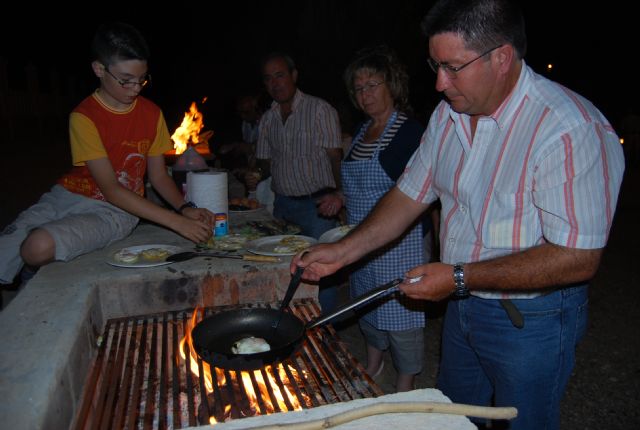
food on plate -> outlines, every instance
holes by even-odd
[[[259,202],[255,199],[247,198],[233,198],[229,200],[229,210],[234,211],[246,211],[251,210],[258,209],[260,206]]]
[[[303,238],[296,236],[287,236],[282,238],[274,248],[274,253],[296,253],[305,249],[311,246],[309,242]]]
[[[251,337],[244,338],[234,343],[231,349],[234,354],[250,354],[264,352],[271,350],[269,343],[265,339],[251,336]]]
[[[155,262],[160,261],[164,261],[171,254],[168,250],[161,248],[150,248],[143,250],[140,254],[141,258],[147,261],[153,261]]]
[[[228,234],[224,236],[212,236],[207,243],[199,245],[201,248],[214,249],[224,251],[235,251],[243,249],[245,243],[253,237],[257,237],[256,235],[252,236],[245,235],[239,234]]]
[[[343,225],[338,227],[337,227],[327,231],[321,235],[318,239],[320,243],[330,243],[335,242],[341,239],[353,229],[356,225]]]
[[[340,232],[340,233],[345,234],[351,231],[354,227],[353,225],[342,225],[344,226],[339,226],[338,228]]]
[[[137,262],[139,257],[138,253],[133,252],[127,249],[122,249],[114,254],[114,260],[118,262],[123,263],[131,264]]]

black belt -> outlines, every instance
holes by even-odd
[[[335,191],[335,189],[331,188],[324,188],[311,194],[310,194],[298,196],[285,196],[290,199],[299,200],[316,199],[321,197],[327,194],[331,193]]]
[[[499,299],[500,304],[506,312],[514,327],[520,329],[524,327],[524,317],[515,304],[509,299]],[[581,283],[576,284],[572,284],[569,286],[554,288],[550,288],[543,292],[540,297],[550,294],[559,290],[561,291],[563,295],[571,295],[583,288],[587,284]]]
[[[520,329],[524,327],[524,317],[514,303],[509,299],[499,299],[500,304],[506,312],[510,320],[514,327]]]

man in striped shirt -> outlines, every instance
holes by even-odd
[[[262,179],[272,174],[272,189],[275,194],[273,216],[300,225],[303,235],[319,238],[323,233],[337,226],[337,215],[342,206],[342,200],[340,192],[340,163],[342,156],[342,146],[340,126],[337,111],[326,101],[306,94],[299,90],[296,85],[298,72],[292,59],[284,53],[271,53],[263,62],[262,71],[265,88],[274,101],[260,121],[256,156]],[[321,285],[319,298],[324,312],[329,312],[335,307],[337,296],[336,288]],[[254,186],[250,181],[252,176],[248,175],[247,186]]]
[[[574,365],[576,345],[586,330],[587,283],[597,271],[612,221],[624,168],[624,161],[618,138],[606,118],[587,100],[572,91],[535,73],[525,62],[526,39],[523,16],[517,5],[507,0],[439,0],[421,24],[429,40],[429,65],[437,75],[436,88],[445,96],[432,115],[421,143],[398,183],[361,225],[337,244],[317,246],[302,258],[297,255],[291,264],[305,266],[305,279],[317,279],[353,262],[398,236],[436,199],[441,199],[441,263],[424,264],[409,271],[406,276],[423,278],[418,282],[400,285],[408,297],[442,301],[452,295],[444,321],[442,351],[438,387],[455,402],[481,405],[516,406],[519,416],[508,424],[510,429],[557,429],[559,425],[559,404]]]

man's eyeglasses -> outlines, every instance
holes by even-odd
[[[146,87],[147,85],[151,83],[151,76],[152,75],[148,74],[140,81],[126,80],[122,80],[117,77],[111,72],[109,70],[105,65],[105,70],[114,80],[120,84],[123,88],[132,89],[139,85],[142,88]]]
[[[371,82],[367,82],[365,85],[358,87],[354,87],[352,91],[354,95],[361,95],[368,92],[372,91],[376,88],[386,82],[384,81],[379,81],[381,82],[373,81],[369,81]]]
[[[432,59],[433,58],[428,58],[427,61],[429,65],[433,72],[437,74],[439,69],[443,70],[445,74],[449,79],[453,79],[457,78],[457,74],[462,70],[479,59],[487,55],[497,49],[503,46],[502,44],[497,46],[486,51],[480,55],[466,63],[460,66],[455,67],[445,63],[439,63]]]

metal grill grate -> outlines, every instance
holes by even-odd
[[[269,366],[254,372],[244,372],[212,369],[212,387],[207,391],[204,374],[209,365],[198,359],[197,364],[180,357],[180,342],[188,329],[194,310],[186,310],[153,315],[114,319],[107,322],[97,357],[85,384],[80,408],[75,423],[76,429],[177,429],[209,423],[212,416],[217,421],[292,410],[382,395],[382,391],[365,372],[363,368],[347,350],[331,326],[326,325],[310,329],[301,347],[291,357],[279,364],[276,372]],[[312,300],[294,302],[291,309],[302,321],[308,321],[319,315],[318,308]],[[204,309],[205,316],[218,312],[247,306],[229,306]],[[254,403],[250,401],[251,393],[256,393]],[[189,358],[188,344],[183,350]],[[262,390],[260,382],[268,381]]]

